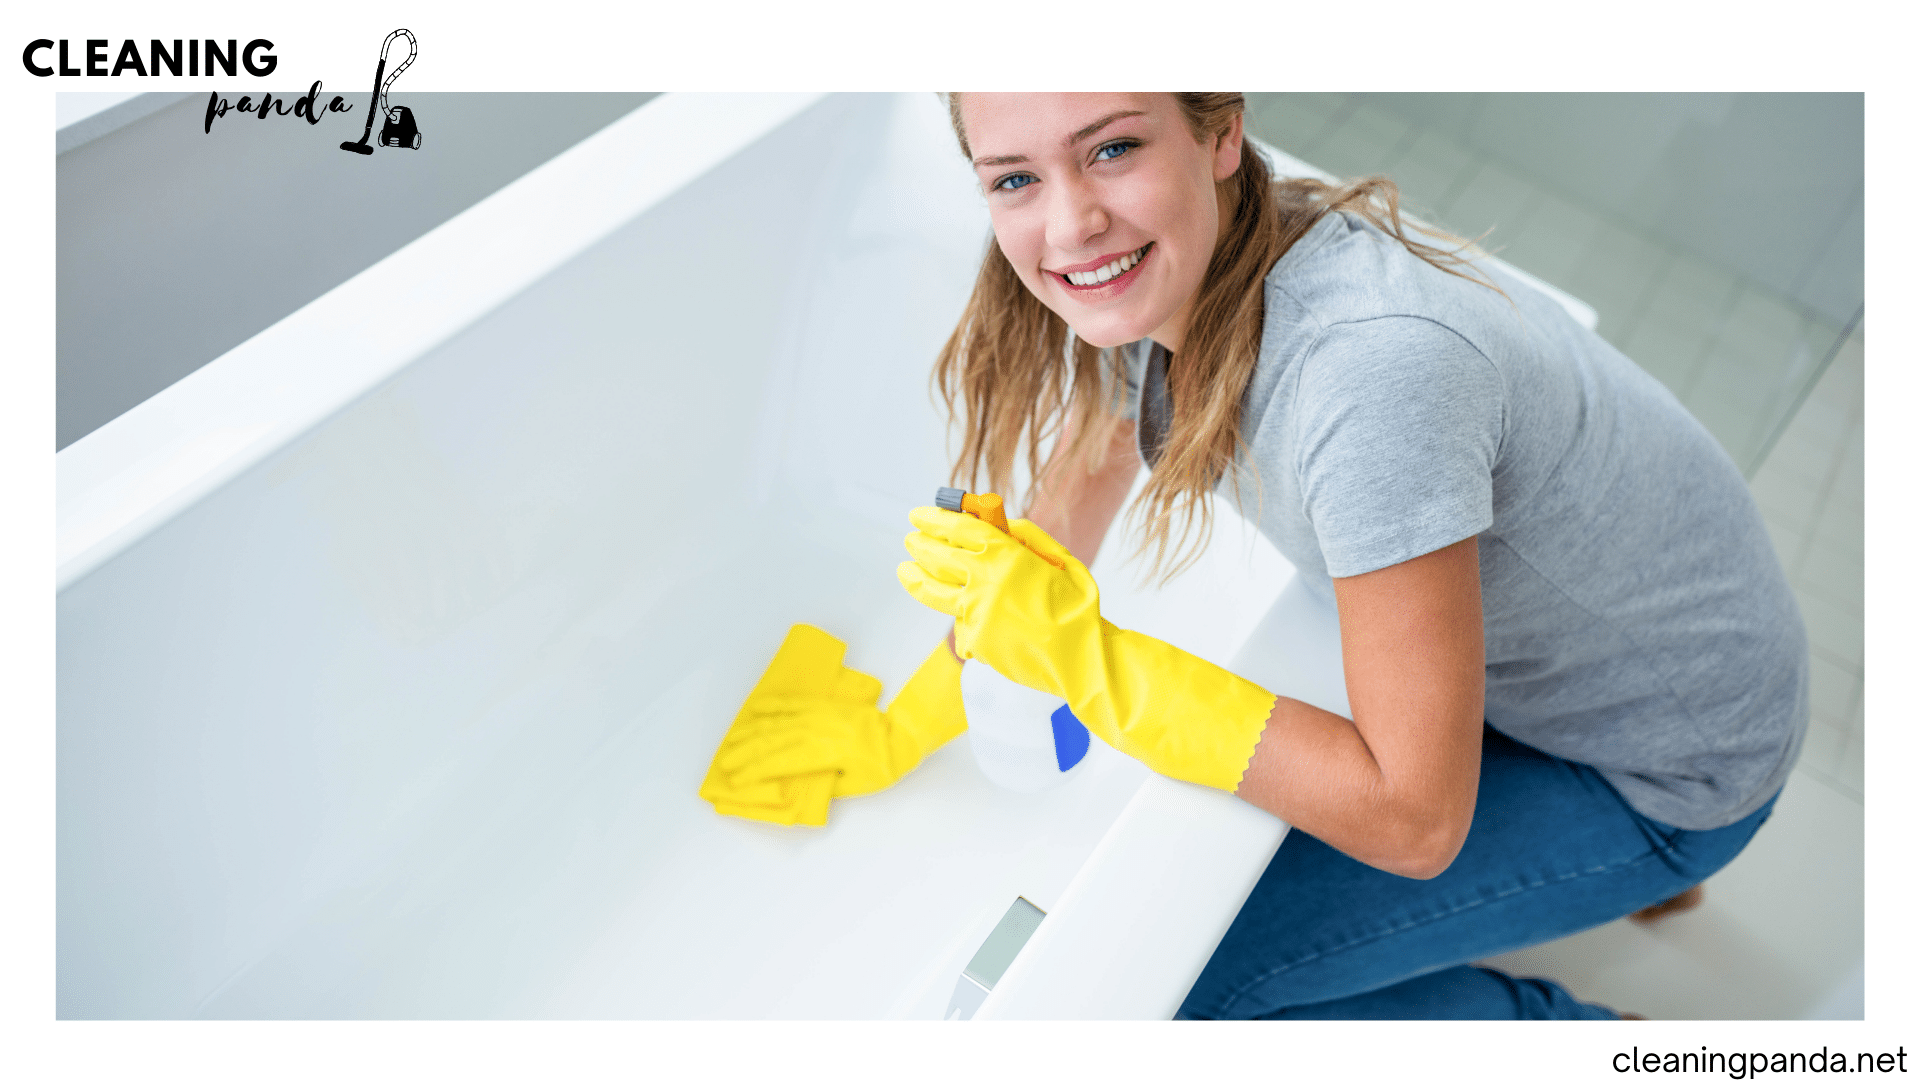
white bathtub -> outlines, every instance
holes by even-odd
[[[732,713],[792,622],[811,621],[849,642],[849,662],[895,690],[944,632],[944,619],[908,598],[894,580],[907,513],[947,480],[942,418],[928,397],[928,367],[962,305],[987,234],[985,212],[933,96],[665,96],[652,102],[58,454],[58,1015],[66,1017],[941,1017],[964,963],[1017,895],[1050,912],[978,1016],[1170,1016],[1285,830],[1279,822],[1222,794],[1158,778],[1098,743],[1074,780],[1042,795],[1009,795],[980,778],[963,736],[888,792],[836,804],[826,829],[783,828],[719,817],[694,792]],[[1166,591],[1137,590],[1116,534],[1097,564],[1109,617],[1343,712],[1336,632],[1326,611],[1275,615],[1264,631],[1294,643],[1233,659],[1293,572],[1228,512],[1205,560]]]
[[[1101,898],[1067,895],[1149,773],[1100,746],[1074,781],[1039,797],[1004,794],[979,778],[963,737],[888,793],[838,804],[826,830],[787,829],[719,817],[694,794],[710,753],[789,623],[809,620],[850,642],[849,662],[897,688],[944,631],[893,579],[907,512],[946,480],[943,428],[927,393],[928,365],[961,306],[985,237],[985,214],[932,96],[668,97],[657,100],[59,454],[58,1011],[62,1017],[939,1016],[968,957],[1018,894],[1053,913],[982,1014],[1007,1013],[1018,986],[1091,980],[1071,955],[1074,926],[1099,927]],[[1225,660],[1290,572],[1269,550],[1217,548],[1215,562],[1166,595],[1131,595],[1109,570],[1112,615]],[[1185,988],[1133,979],[1131,1006],[1093,985],[1054,1009],[1166,1015]],[[1250,560],[1252,579],[1180,631],[1181,598]],[[1271,848],[1280,826],[1208,791],[1171,794],[1249,824]],[[1212,944],[1183,944],[1193,972]]]

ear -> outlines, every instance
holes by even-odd
[[[1236,173],[1240,165],[1243,148],[1243,114],[1235,114],[1228,131],[1215,139],[1213,174],[1216,183],[1225,181]]]

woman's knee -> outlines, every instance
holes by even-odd
[[[1702,881],[1726,866],[1742,852],[1769,818],[1779,797],[1778,793],[1742,820],[1719,829],[1698,831],[1677,830],[1671,843],[1677,870],[1691,882]]]

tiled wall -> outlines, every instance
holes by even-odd
[[[1265,94],[1250,96],[1249,128],[1285,151],[1341,176],[1384,173],[1399,183],[1408,210],[1466,236],[1479,238],[1504,258],[1577,296],[1599,310],[1599,332],[1668,385],[1719,439],[1749,476],[1842,335],[1843,326],[1755,281],[1709,262],[1493,158],[1349,94]]]
[[[1341,176],[1384,173],[1400,184],[1409,211],[1482,242],[1511,262],[1592,304],[1599,312],[1598,332],[1670,387],[1722,443],[1747,475],[1799,600],[1811,642],[1813,725],[1800,768],[1859,802],[1863,785],[1863,334],[1782,295],[1755,279],[1716,265],[1543,181],[1550,168],[1527,173],[1355,95],[1334,94],[1249,94],[1249,130],[1291,154]],[[1701,199],[1738,198],[1739,192],[1701,191]]]

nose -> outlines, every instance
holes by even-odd
[[[1047,243],[1055,250],[1066,252],[1081,252],[1110,227],[1110,218],[1103,205],[1097,187],[1081,177],[1070,176],[1053,184],[1048,210]]]

